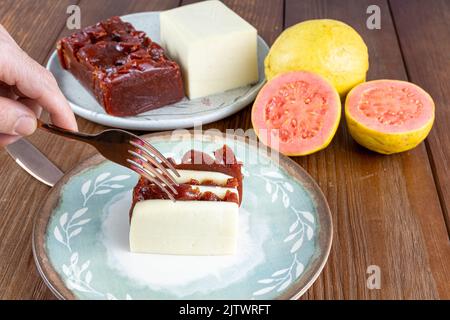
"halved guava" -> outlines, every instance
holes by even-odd
[[[303,71],[296,71],[281,74],[268,81],[258,94],[252,109],[252,124],[260,140],[265,144],[286,155],[293,156],[306,155],[320,150],[328,146],[335,134],[338,126],[341,114],[341,104],[339,95],[335,88],[323,77],[314,73]]]
[[[405,81],[393,80],[376,80],[361,84],[352,89],[347,96],[345,106],[345,112],[348,129],[353,138],[360,144],[369,149],[384,154],[391,154],[412,149],[425,139],[432,127],[435,116],[435,106],[433,100],[429,94],[417,85]]]

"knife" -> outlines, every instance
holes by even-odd
[[[65,174],[32,144],[26,139],[23,138],[7,146],[6,145],[6,150],[19,166],[20,166],[31,175],[38,180],[51,187],[53,187],[62,177]]]

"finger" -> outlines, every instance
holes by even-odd
[[[9,98],[11,99],[15,99],[16,97],[12,90],[11,91],[11,87],[5,83],[0,81],[0,96]]]
[[[5,134],[12,135],[26,136],[32,134],[36,129],[37,124],[36,117],[35,113],[26,106],[17,101],[1,97],[0,96],[0,132]]]
[[[15,100],[16,100],[25,105],[29,108],[35,113],[37,118],[41,117],[42,111],[42,107],[35,101],[27,98],[19,91],[17,90],[15,86],[12,87],[2,82],[0,82],[0,96],[9,98]]]
[[[13,93],[18,97],[22,98],[26,98],[26,95],[23,94],[17,87],[18,86],[13,85],[15,86],[10,87]]]
[[[49,112],[53,123],[58,126],[71,130],[77,131],[78,129],[75,117],[67,101],[61,92],[56,81],[51,73],[32,60],[29,64],[35,64],[36,73],[42,73],[41,77],[43,78],[42,87],[31,85],[30,85],[29,81],[20,81],[16,82],[16,86],[19,92],[20,93],[32,99],[36,100],[36,102]],[[33,80],[33,74],[26,76]]]
[[[14,40],[8,32],[3,26],[4,25],[0,24],[0,41],[5,42],[11,42],[15,44],[15,42]]]
[[[19,92],[29,98],[38,101],[36,102],[49,112],[53,123],[61,127],[71,130],[77,130],[77,126],[75,117],[67,101],[61,92],[54,77],[51,73],[29,57],[22,49],[17,49],[15,44],[2,44],[0,51],[11,52],[7,55],[2,55],[0,67],[0,80],[5,82],[11,86],[16,86]]]
[[[42,113],[42,107],[34,100],[33,100],[26,98],[19,98],[16,100],[26,106],[33,111],[36,116],[36,118],[40,118],[40,117]]]
[[[0,147],[4,147],[5,146],[13,143],[22,138],[21,136],[15,135],[1,134],[0,132]]]

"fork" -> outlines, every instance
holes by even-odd
[[[109,160],[132,170],[144,177],[159,187],[172,201],[176,201],[174,195],[179,194],[174,187],[179,185],[173,176],[167,169],[168,168],[176,176],[180,176],[170,161],[162,155],[159,151],[146,141],[135,135],[126,131],[118,129],[108,129],[96,134],[89,134],[71,131],[48,123],[45,123],[38,119],[38,127],[52,133],[68,138],[87,143],[96,148],[99,153]]]

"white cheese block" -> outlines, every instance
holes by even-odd
[[[210,0],[169,10],[160,14],[160,21],[161,43],[171,58],[177,61],[181,67],[187,96],[191,99],[197,98],[221,92],[250,84],[258,81],[257,40],[257,30],[251,25],[219,1],[215,0]]]
[[[234,254],[236,250],[238,223],[238,205],[233,202],[193,201],[181,201],[173,202],[169,200],[147,200],[136,203],[134,208],[131,221],[129,238],[131,251],[138,253],[170,254],[179,255],[227,255]]]
[[[211,181],[215,184],[220,185],[226,185],[227,181],[234,177],[219,172],[209,171],[185,170],[176,170],[181,175],[179,177],[172,175],[178,184],[185,183],[189,183],[193,179],[201,183],[207,181]]]

